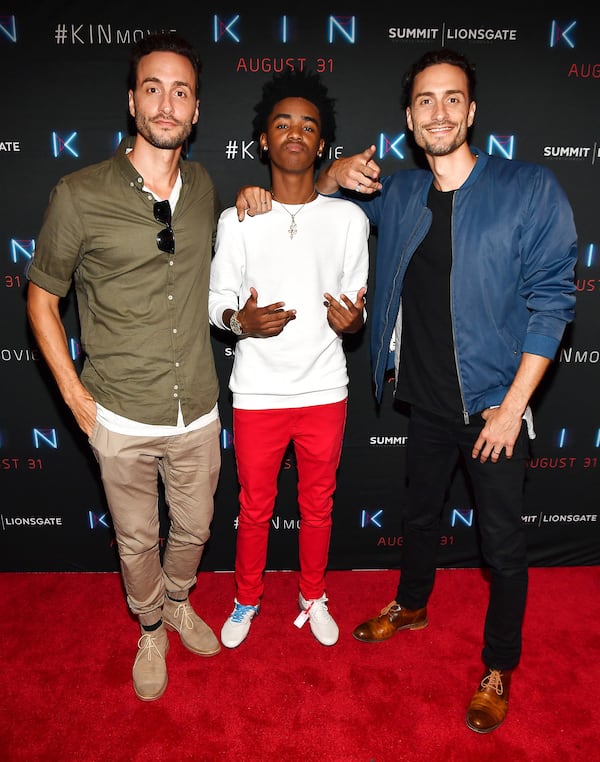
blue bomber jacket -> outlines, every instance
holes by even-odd
[[[490,156],[475,147],[470,149],[479,158],[467,180],[454,194],[452,216],[451,316],[458,376],[465,417],[501,402],[514,378],[524,352],[554,359],[567,324],[573,320],[575,301],[574,269],[577,255],[577,239],[572,210],[564,192],[548,167]],[[382,191],[366,200],[356,201],[378,230],[374,294],[369,309],[371,317],[370,350],[376,398],[381,401],[385,372],[390,366],[390,345],[401,306],[402,287],[408,263],[430,227],[432,215],[426,204],[433,177],[429,170],[402,170],[382,179]]]

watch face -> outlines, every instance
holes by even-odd
[[[234,312],[230,319],[230,328],[232,332],[236,335],[242,335],[242,326],[238,319],[238,313]]]

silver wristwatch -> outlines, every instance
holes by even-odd
[[[231,317],[229,322],[229,326],[232,332],[237,336],[242,335],[243,331],[242,326],[238,318],[239,315],[239,311],[234,311]]]

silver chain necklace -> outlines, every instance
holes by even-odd
[[[319,195],[314,187],[310,195],[297,211],[293,213],[289,211],[283,203],[279,201],[280,204],[284,210],[288,213],[291,218],[290,228],[288,228],[288,232],[291,241],[297,233],[298,229],[295,218],[302,210],[306,204],[310,202],[314,196]],[[271,193],[273,200],[277,201],[277,200],[271,188]]]

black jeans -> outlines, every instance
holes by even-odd
[[[407,459],[408,491],[408,505],[405,513],[400,578],[396,601],[408,609],[424,608],[433,588],[439,544],[441,515],[453,472],[461,455],[472,485],[483,558],[491,573],[491,585],[484,632],[483,662],[492,669],[507,670],[517,666],[521,653],[521,633],[527,593],[528,569],[525,527],[522,521],[525,472],[529,451],[529,441],[525,422],[515,445],[513,457],[508,460],[503,451],[497,463],[482,463],[471,457],[472,447],[485,423],[480,415],[473,415],[468,426],[461,420],[449,420],[413,407],[409,423]]]

